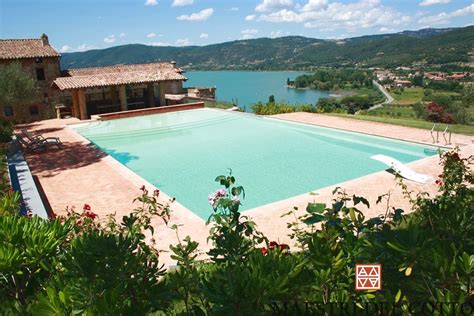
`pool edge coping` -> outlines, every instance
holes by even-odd
[[[139,175],[108,154],[95,144],[83,136],[71,126],[82,123],[73,123],[64,125],[65,127],[73,132],[74,136],[86,144],[92,145],[106,155],[103,160],[121,175],[138,187],[144,185],[152,190],[159,189],[161,197],[166,198],[162,202],[170,201],[173,198],[168,194],[149,182]],[[378,174],[386,173],[388,169],[378,171],[342,182],[316,189],[294,196],[284,199],[268,203],[249,209],[241,211],[249,214],[255,216],[265,209],[274,207],[276,211],[286,208],[292,208],[296,204],[295,200],[305,201],[309,198],[317,197],[317,192],[337,187],[342,187],[353,181]],[[430,145],[425,143],[408,141],[402,139],[394,138],[348,130],[323,126],[321,125],[294,121],[271,117],[261,116],[253,113],[241,112],[234,112],[237,114],[249,115],[266,119],[288,122],[294,124],[300,124],[348,132],[391,139],[399,141],[409,142],[421,145]],[[180,215],[190,215],[204,224],[207,220],[202,218],[191,210],[183,205],[177,199],[169,205],[173,213],[176,209]],[[406,164],[407,166],[437,157],[437,155],[430,156],[418,159]],[[213,111],[227,111],[222,109],[208,108],[194,109],[195,110],[201,110],[205,109]],[[165,112],[152,115],[166,114]],[[433,183],[429,182],[423,185],[428,185]],[[442,147],[446,149],[452,148]]]

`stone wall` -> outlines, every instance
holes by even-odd
[[[59,100],[58,95],[51,87],[52,82],[60,75],[59,57],[50,58],[33,58],[14,60],[4,60],[0,62],[0,65],[4,65],[16,62],[20,63],[25,72],[27,72],[30,76],[36,80],[39,90],[39,96],[38,101],[30,105],[23,106],[13,105],[14,112],[13,116],[5,117],[4,105],[0,103],[0,117],[7,120],[21,123],[39,120],[51,117],[54,113],[54,106]],[[44,80],[37,80],[37,69],[43,69],[44,73]],[[35,115],[33,107],[39,112]]]
[[[110,120],[147,115],[153,114],[173,112],[180,111],[204,108],[204,102],[197,102],[193,103],[183,104],[178,105],[164,106],[149,108],[134,110],[117,112],[99,115],[99,120]]]

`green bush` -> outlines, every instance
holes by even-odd
[[[9,122],[2,120],[0,120],[0,144],[2,144],[10,142],[12,139],[13,129],[13,125]]]
[[[308,204],[303,215],[294,209],[284,214],[290,218],[288,225],[295,247],[268,240],[258,229],[253,221],[238,211],[245,193],[232,174],[219,176],[215,180],[223,187],[208,196],[213,212],[208,220],[210,248],[207,261],[198,261],[199,245],[188,236],[180,239],[177,224],[170,227],[176,231],[178,243],[169,247],[178,266],[165,274],[153,241],[146,243],[145,230],[153,234],[152,217],[158,217],[168,224],[169,206],[158,203],[159,191],[149,194],[144,187],[137,201],[142,203],[118,224],[113,215],[100,221],[87,204],[82,211],[68,210],[68,215],[45,220],[9,214],[0,217],[0,311],[4,314],[60,315],[69,314],[104,315],[144,315],[152,312],[161,315],[253,315],[318,313],[343,314],[347,304],[353,304],[350,314],[378,314],[366,305],[386,302],[395,314],[409,314],[408,307],[422,301],[430,308],[444,302],[451,303],[432,311],[432,315],[460,315],[461,309],[473,311],[471,280],[474,276],[474,177],[470,169],[474,158],[461,159],[455,150],[441,154],[443,173],[436,179],[440,194],[432,197],[424,193],[413,195],[400,179],[400,185],[414,212],[406,216],[401,209],[391,206],[390,194],[380,196],[377,202],[386,205],[384,213],[369,219],[359,207],[370,208],[369,202],[363,197],[349,194],[340,187],[333,191],[334,201],[328,205],[316,201]],[[354,287],[354,271],[356,263],[380,263],[383,267],[383,291],[356,291]]]

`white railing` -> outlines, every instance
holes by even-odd
[[[434,143],[439,143],[439,134],[440,130],[437,127],[437,123],[434,123],[432,129],[430,130],[430,134]],[[445,145],[450,145],[451,143],[451,139],[452,135],[451,131],[449,127],[451,126],[447,125],[443,131],[443,138],[445,142]],[[435,139],[434,132],[436,132],[436,137]],[[447,135],[448,137],[448,138],[446,137]]]

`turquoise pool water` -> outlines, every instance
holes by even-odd
[[[193,110],[99,122],[76,128],[78,132],[127,167],[177,200],[203,219],[207,219],[213,210],[206,201],[209,193],[221,187],[214,180],[217,175],[227,174],[230,167],[239,184],[244,186],[247,195],[241,207],[245,210],[291,197],[386,169],[385,165],[369,158],[375,154],[386,154],[406,163],[437,154],[437,148],[379,137],[259,117],[252,115],[208,109]]]

